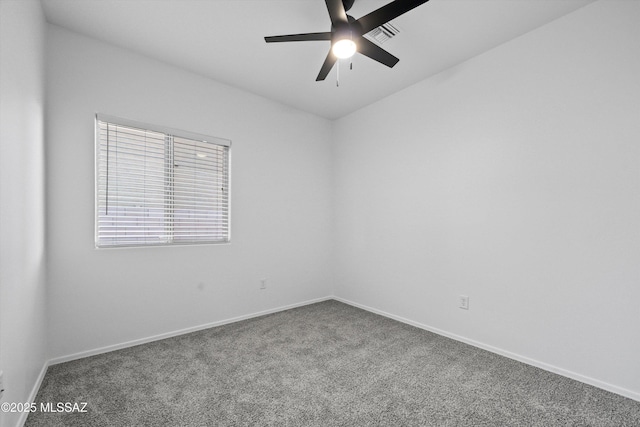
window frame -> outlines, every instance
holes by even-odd
[[[222,245],[231,243],[231,160],[232,156],[231,147],[231,140],[158,125],[151,124],[123,118],[100,113],[96,113],[94,123],[94,170],[95,174],[94,181],[95,186],[94,191],[94,244],[96,249],[138,248],[187,246]],[[159,243],[147,243],[141,242],[126,244],[100,244],[99,224],[100,214],[99,184],[100,162],[100,122],[164,134],[165,138],[169,137],[174,145],[173,137],[176,137],[201,142],[210,143],[227,148],[227,174],[226,179],[227,185],[226,194],[227,206],[226,210],[227,218],[227,227],[226,240],[175,242],[171,236],[171,241]],[[167,227],[174,228],[173,218]],[[174,173],[175,169],[171,168],[170,173]],[[174,209],[173,203],[169,208]]]

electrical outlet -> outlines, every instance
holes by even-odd
[[[265,289],[267,288],[267,279],[263,278],[264,279],[261,279],[260,289],[264,290]]]
[[[459,300],[459,308],[467,310],[469,309],[469,297],[464,295],[460,295]]]

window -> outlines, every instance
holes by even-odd
[[[96,247],[105,247],[217,243],[229,242],[230,236],[229,217],[230,141],[156,126],[141,124],[122,119],[97,114],[96,126]]]

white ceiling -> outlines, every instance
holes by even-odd
[[[331,44],[327,41],[266,44],[263,36],[309,32],[331,31],[329,19],[324,0],[42,0],[46,17],[49,22],[184,68],[219,81],[330,119],[338,118],[532,30],[595,0],[432,0],[392,21],[402,32],[381,47],[401,59],[392,70],[359,54],[354,57],[352,71],[344,61],[340,70],[340,86],[336,87],[336,66],[323,83],[314,81]],[[349,13],[356,19],[386,4],[391,0],[357,0]]]

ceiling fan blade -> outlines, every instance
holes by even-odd
[[[342,0],[325,0],[325,1],[333,28],[334,27],[339,27],[343,25],[348,24],[348,20],[344,5]]]
[[[370,58],[391,68],[400,60],[393,55],[378,46],[364,37],[360,37],[357,42],[358,46],[358,52]]]
[[[427,2],[429,0],[396,0],[356,20],[359,25],[361,33],[357,35],[365,34],[374,29],[421,5]]]
[[[313,33],[293,34],[289,35],[269,36],[265,37],[266,43],[279,42],[304,41],[331,40],[331,32],[322,32],[320,33]]]
[[[347,12],[351,9],[353,5],[355,0],[342,0],[342,2],[344,6],[345,11]]]
[[[316,79],[316,81],[320,81],[325,80],[325,79],[329,73],[336,62],[338,58],[334,55],[332,51],[330,50],[326,58]]]

